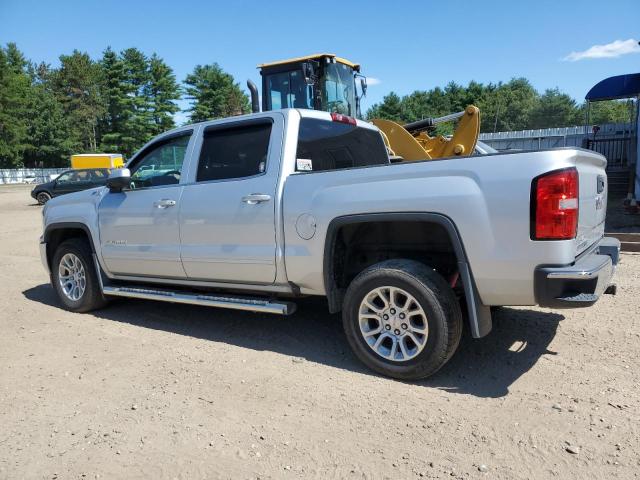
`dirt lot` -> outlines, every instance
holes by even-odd
[[[465,337],[455,358],[439,373],[429,380],[409,385],[372,375],[356,361],[343,337],[338,317],[327,315],[323,301],[304,301],[296,315],[288,318],[139,301],[120,301],[95,314],[72,314],[60,309],[38,258],[37,241],[41,226],[40,207],[34,206],[25,187],[0,187],[0,478],[210,478],[464,478],[522,479],[533,478],[640,478],[640,255],[624,254],[617,275],[618,297],[607,296],[591,309],[561,312],[534,308],[505,308],[496,313],[493,333],[478,342]]]

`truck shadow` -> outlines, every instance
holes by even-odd
[[[235,345],[261,351],[271,351],[363,374],[375,375],[360,363],[352,353],[343,333],[339,315],[328,315],[324,299],[309,298],[298,301],[298,313],[288,317],[140,300],[117,300],[105,309],[88,314],[100,318],[166,332]],[[466,332],[455,355],[443,369],[432,377],[415,384],[426,387],[442,389],[448,392],[493,398],[507,395],[511,384],[527,372],[545,355],[556,355],[547,349],[555,335],[559,323],[564,317],[556,313],[525,309],[502,308],[494,313],[494,329],[486,338],[475,340]],[[49,284],[43,284],[22,292],[27,299],[52,306],[60,307],[54,292]]]
[[[523,308],[514,308],[502,307],[493,313],[493,328],[489,335],[481,339],[473,339],[467,330],[464,334],[458,351],[450,361],[435,376],[424,381],[423,385],[436,387],[451,392],[491,398],[500,397],[509,394],[509,386],[533,367],[539,360],[548,355],[553,356],[558,354],[547,348],[555,336],[560,321],[564,320],[565,316],[549,311],[542,311]]]

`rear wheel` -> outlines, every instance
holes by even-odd
[[[63,306],[68,310],[76,312],[86,312],[103,307],[107,302],[102,294],[96,270],[92,259],[92,255],[87,241],[80,238],[73,238],[62,242],[55,252],[52,262],[52,283]]]
[[[47,192],[41,192],[37,194],[36,199],[40,205],[44,205],[46,203],[52,198],[51,195]]]
[[[360,360],[373,370],[384,375],[405,380],[416,380],[433,374],[445,364],[456,350],[460,340],[462,328],[462,316],[459,303],[449,285],[437,272],[416,261],[399,259],[386,261],[372,266],[360,273],[353,281],[346,292],[343,310],[343,325],[350,345]]]

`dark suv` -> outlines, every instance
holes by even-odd
[[[54,180],[38,185],[32,190],[31,195],[40,205],[44,204],[49,200],[54,197],[65,194],[97,187],[105,185],[110,172],[108,169],[93,168],[95,169],[86,169],[70,170],[62,173]]]

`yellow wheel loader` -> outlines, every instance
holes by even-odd
[[[365,96],[367,88],[366,77],[360,73],[360,65],[329,53],[321,53],[312,55],[258,65],[262,79],[262,110],[267,111],[285,108],[304,108],[338,113],[353,117],[361,118],[361,99]],[[371,120],[383,133],[391,158],[396,161],[410,161],[441,158],[452,156],[468,156],[473,153],[478,138],[480,126],[480,113],[477,107],[470,105],[464,111],[437,118],[429,118],[403,125],[384,119]],[[455,131],[451,137],[437,136],[432,137],[428,134],[437,124],[458,120]],[[255,84],[250,80],[246,83],[250,91],[253,112],[260,112],[260,106],[258,90]]]

